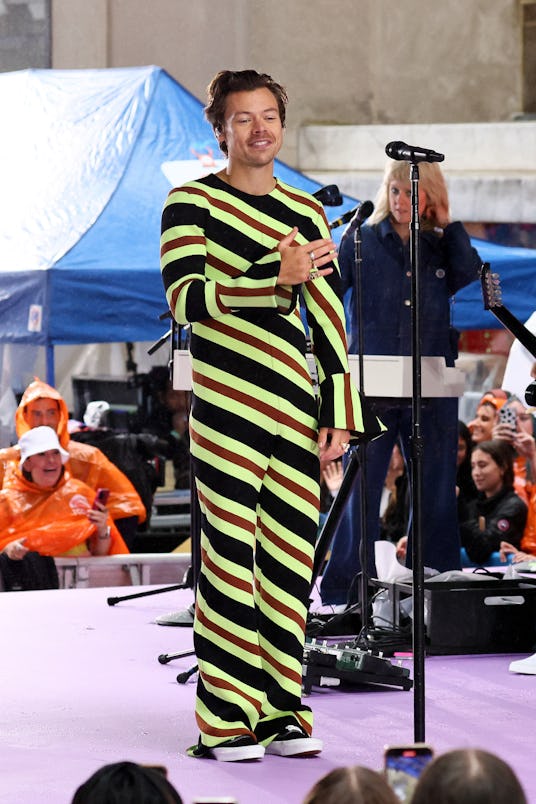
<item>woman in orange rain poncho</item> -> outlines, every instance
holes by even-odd
[[[70,476],[64,467],[70,455],[61,446],[56,433],[51,427],[40,426],[30,430],[19,439],[20,466],[13,474],[11,488],[0,491],[0,550],[13,560],[20,560],[31,550],[47,556],[75,555],[80,556],[128,553],[127,547],[109,515],[108,509],[98,502],[94,503],[95,491],[82,482]]]
[[[95,446],[71,440],[68,430],[69,414],[67,404],[57,390],[36,377],[24,391],[15,415],[16,432],[18,439],[31,429],[40,426],[51,426],[57,433],[61,445],[69,454],[67,470],[72,477],[82,481],[94,490],[100,487],[108,488],[110,492],[108,504],[110,515],[128,541],[134,538],[137,526],[146,520],[146,511],[140,496],[131,482],[121,470],[107,458],[105,454]],[[18,446],[12,446],[0,450],[0,488],[8,489],[12,487],[20,456]]]

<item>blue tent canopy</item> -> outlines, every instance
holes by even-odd
[[[167,309],[159,268],[159,236],[162,205],[170,188],[222,165],[212,130],[202,114],[202,104],[162,69],[150,66],[107,70],[32,70],[0,74],[0,103],[3,110],[0,143],[2,186],[0,201],[0,342],[53,345],[158,340],[165,329],[158,317]],[[479,253],[501,273],[505,304],[524,321],[533,312],[536,277],[536,251],[509,249],[478,242]],[[493,317],[484,311],[478,282],[457,295],[455,323],[461,330],[493,326]],[[285,181],[314,192],[319,184],[278,161],[276,174]],[[346,196],[331,219],[356,206],[357,200]],[[342,226],[333,233],[340,236]]]
[[[158,317],[167,307],[159,270],[159,237],[161,209],[170,188],[223,165],[210,125],[203,118],[202,104],[160,68],[150,67],[98,70],[33,70],[0,74],[0,104],[4,111],[0,137],[3,184],[0,241],[0,341],[44,345],[156,340],[162,335],[163,326]],[[282,179],[314,192],[320,185],[279,162],[276,171]],[[336,214],[354,207],[355,199],[345,198]]]

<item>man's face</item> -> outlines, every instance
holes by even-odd
[[[46,398],[41,398],[28,403],[25,408],[25,417],[30,429],[40,426],[48,426],[57,431],[60,419],[59,405],[57,400]]]
[[[230,93],[226,101],[225,118],[222,131],[218,133],[218,140],[226,142],[229,158],[232,163],[250,167],[262,167],[272,162],[281,148],[283,137],[283,131],[276,97],[266,88],[260,88],[255,90]]]

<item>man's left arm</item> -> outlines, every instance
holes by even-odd
[[[303,294],[319,380],[319,428],[335,428],[343,431],[348,430],[352,439],[365,433],[369,438],[379,435],[385,428],[371,412],[352,382],[349,371],[345,325],[345,319],[338,262],[335,257],[332,262],[334,271],[327,276],[305,283],[303,287]],[[316,222],[319,237],[329,237],[329,228],[323,210],[320,210]]]

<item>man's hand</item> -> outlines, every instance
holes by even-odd
[[[319,239],[301,246],[292,245],[298,233],[298,228],[294,227],[290,233],[281,240],[277,248],[281,256],[281,266],[277,281],[279,285],[297,285],[307,281],[315,279],[321,276],[327,276],[333,272],[333,267],[323,269],[322,266],[329,264],[336,256],[336,248],[334,242],[330,239]]]
[[[330,461],[340,458],[349,448],[350,435],[349,431],[332,428],[323,427],[319,429],[318,439],[319,453],[321,466],[325,466]]]

